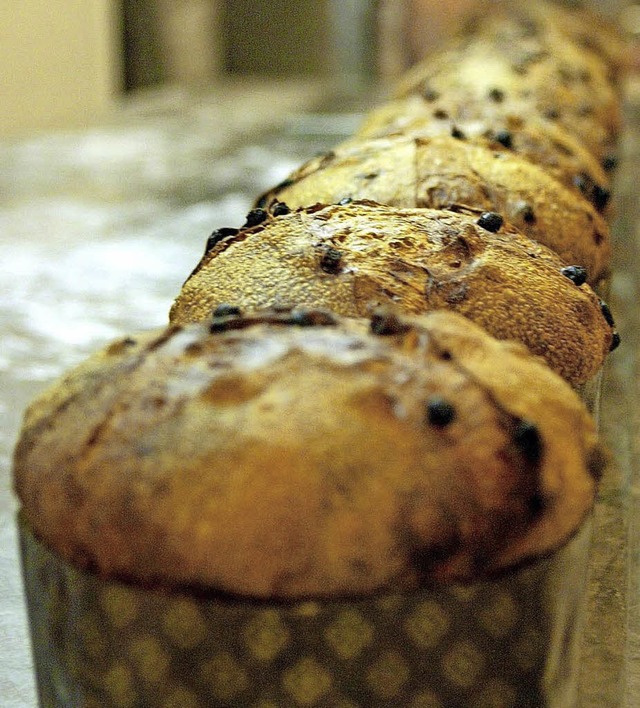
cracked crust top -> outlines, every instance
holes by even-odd
[[[180,586],[266,598],[356,595],[487,576],[551,552],[575,532],[591,506],[604,459],[592,422],[579,398],[566,384],[518,344],[498,342],[463,317],[442,311],[420,318],[400,319],[390,312],[379,312],[370,320],[343,320],[327,313],[279,310],[242,316],[236,308],[220,308],[211,324],[181,326],[116,342],[75,369],[29,406],[15,454],[15,486],[28,522],[44,543],[69,561],[104,575],[147,585]]]
[[[467,142],[452,136],[425,138],[394,136],[343,145],[323,156],[312,159],[260,199],[259,204],[267,205],[274,199],[286,202],[292,209],[317,203],[334,204],[344,199],[363,199],[403,208],[462,209],[466,208],[499,212],[511,223],[527,235],[555,251],[568,264],[577,264],[586,268],[590,283],[595,284],[608,274],[611,254],[610,232],[606,221],[586,199],[565,187],[542,168],[513,153]]]
[[[182,289],[171,310],[171,321],[178,324],[206,319],[214,307],[227,301],[253,308],[285,303],[327,308],[346,316],[366,316],[379,305],[394,305],[411,314],[444,308],[462,313],[501,339],[518,339],[543,358],[558,373],[575,385],[584,383],[599,371],[613,343],[613,330],[603,314],[602,304],[583,278],[572,279],[573,269],[566,269],[556,255],[493,215],[495,221],[474,212],[459,213],[424,209],[408,210],[396,209],[369,202],[356,202],[345,205],[312,207],[274,217],[263,211],[264,222],[215,241]],[[275,203],[275,212],[284,205]]]
[[[452,41],[443,50],[428,57],[408,71],[399,83],[397,95],[452,96],[470,112],[476,111],[475,117],[482,117],[484,111],[543,117],[556,122],[584,144],[597,159],[602,159],[614,144],[622,123],[621,100],[607,65],[600,57],[553,32],[535,34],[530,32],[530,21],[524,24],[510,16],[501,16],[493,11],[471,34]]]
[[[411,95],[386,103],[369,113],[350,144],[369,139],[399,135],[430,138],[446,135],[457,135],[471,143],[488,147],[494,151],[511,151],[543,169],[566,187],[587,198],[610,221],[610,178],[605,168],[574,138],[561,126],[550,121],[530,116],[512,115],[509,111],[485,110],[480,114],[454,95],[443,97]]]

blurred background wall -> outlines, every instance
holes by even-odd
[[[331,77],[337,87],[399,72],[407,58],[406,13],[419,13],[425,43],[434,43],[456,24],[458,14],[475,0],[0,0],[0,137],[43,129],[85,125],[104,115],[125,92],[167,84],[194,87],[209,87],[221,76],[303,77]],[[593,1],[600,9],[617,10],[626,3],[622,0]]]
[[[117,90],[121,69],[121,54],[118,50],[119,20],[119,3],[112,0],[0,0],[0,136],[34,129],[84,124],[102,114]]]

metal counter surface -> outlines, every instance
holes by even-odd
[[[11,455],[25,406],[45,385],[109,340],[124,333],[165,324],[170,303],[202,253],[207,235],[216,227],[241,225],[254,197],[319,150],[330,148],[354,129],[358,116],[352,110],[330,114],[310,113],[323,94],[323,86],[273,85],[235,87],[218,94],[196,95],[173,93],[138,97],[103,126],[75,133],[46,135],[0,145],[0,417],[0,704],[7,708],[31,708],[36,704],[17,550],[14,516],[17,505],[11,491]],[[640,102],[632,91],[628,109],[629,118],[616,190],[619,217],[615,229],[615,274],[611,301],[624,342],[609,360],[602,411],[602,429],[617,462],[604,481],[596,512],[596,541],[591,567],[590,596],[583,648],[583,707],[640,706],[640,546],[638,364],[640,345],[638,276],[640,259],[636,163],[640,158]]]

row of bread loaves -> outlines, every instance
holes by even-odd
[[[65,561],[107,577],[147,585],[204,589],[263,598],[358,595],[489,576],[551,552],[574,534],[592,506],[604,458],[591,417],[576,391],[595,378],[619,340],[609,309],[597,294],[610,275],[609,190],[620,117],[618,79],[623,61],[613,31],[581,11],[531,3],[492,2],[489,11],[403,78],[394,98],[368,115],[357,135],[305,165],[259,199],[242,227],[214,230],[203,256],[174,302],[168,330],[120,339],[67,375],[30,405],[15,455],[15,485],[29,528]]]

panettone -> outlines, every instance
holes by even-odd
[[[214,232],[202,261],[184,285],[170,312],[173,324],[204,320],[217,305],[230,301],[251,308],[285,304],[324,307],[346,316],[366,316],[379,305],[394,305],[411,314],[445,307],[465,314],[500,339],[518,339],[547,360],[550,366],[573,384],[582,384],[598,372],[616,337],[602,310],[602,303],[585,282],[581,268],[565,267],[556,255],[503,222],[498,214],[460,213],[424,209],[405,210],[369,203],[311,207],[290,213],[280,202],[273,209],[279,216],[262,212],[262,223],[230,234],[225,230]]]
[[[212,322],[121,339],[84,363],[39,397],[28,409],[15,455],[15,484],[25,520],[44,544],[68,562],[107,578],[120,578],[145,586],[179,586],[265,598],[362,595],[385,589],[410,589],[429,583],[480,578],[549,553],[573,534],[592,505],[596,481],[604,460],[590,416],[573,390],[520,345],[499,342],[461,316],[443,312],[407,320],[380,311],[370,320],[344,321],[323,311],[283,310],[242,315],[234,307],[219,309]]]
[[[354,144],[363,140],[396,135],[431,138],[446,135],[463,136],[469,142],[487,147],[493,150],[508,150],[541,167],[565,186],[584,196],[609,219],[610,193],[610,177],[607,171],[582,144],[559,125],[543,118],[486,111],[484,116],[471,117],[467,114],[468,106],[451,96],[431,100],[416,94],[387,102],[368,114],[350,144]]]
[[[347,199],[367,199],[398,207],[422,207],[444,209],[475,209],[498,212],[529,236],[552,249],[568,264],[577,264],[587,268],[590,283],[596,283],[608,274],[610,259],[610,233],[606,221],[586,199],[565,187],[543,169],[512,153],[467,142],[463,137],[444,136],[432,138],[395,136],[345,145],[307,162],[280,185],[262,196],[257,204],[267,207],[275,198],[294,208],[318,203],[332,204]]]
[[[481,34],[459,40],[412,68],[401,80],[397,92],[398,97],[416,94],[428,97],[439,97],[462,106],[471,117],[486,117],[486,111],[495,114],[543,118],[559,124],[570,134],[580,140],[598,160],[611,152],[621,127],[620,97],[610,81],[606,67],[597,57],[559,38],[552,46],[536,38],[528,39],[511,36],[508,25],[497,23],[496,36]]]

